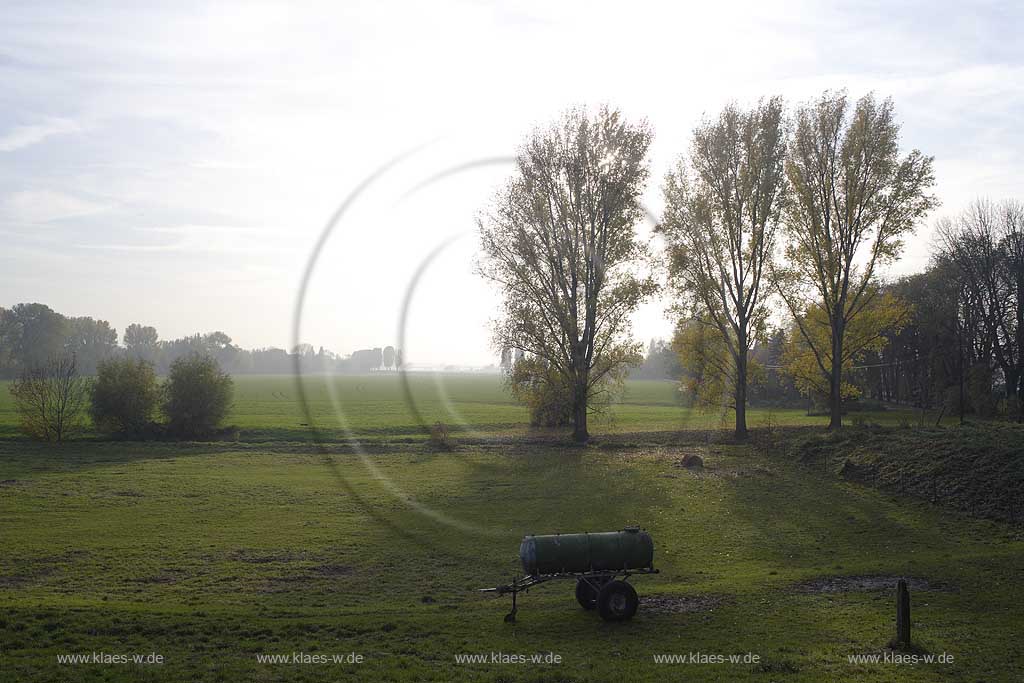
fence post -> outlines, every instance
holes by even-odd
[[[897,611],[896,624],[896,635],[895,644],[899,647],[909,647],[911,643],[910,598],[908,586],[904,579],[900,579],[897,584],[896,607]]]

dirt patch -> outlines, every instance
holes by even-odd
[[[312,573],[320,576],[329,577],[347,576],[352,574],[354,572],[354,568],[350,566],[335,564],[325,564],[312,568]]]
[[[14,574],[0,576],[0,589],[20,589],[33,581],[33,576],[22,574]]]
[[[873,592],[878,591],[895,592],[897,583],[901,578],[906,581],[910,590],[948,590],[949,587],[917,577],[903,577],[892,575],[859,575],[855,576],[829,576],[819,577],[798,583],[793,586],[794,592],[803,593],[822,593]]]
[[[691,613],[711,611],[727,602],[726,596],[714,595],[697,595],[685,596],[656,595],[652,596],[642,596],[640,600],[641,608],[645,611],[656,613],[668,614]]]
[[[56,573],[56,567],[51,565],[37,565],[29,568],[27,572],[4,575],[0,576],[0,588],[13,589],[20,589],[44,580]]]
[[[150,584],[176,584],[184,575],[183,573],[171,572],[164,573],[127,579],[129,583]]]
[[[356,571],[353,567],[337,564],[324,564],[314,566],[297,568],[290,573],[269,578],[263,582],[257,592],[264,593],[281,593],[307,590],[310,586],[329,587],[330,583],[325,584],[324,580],[335,579],[351,575]]]
[[[249,549],[240,549],[230,552],[227,559],[252,564],[279,563],[286,562],[304,561],[309,559],[308,555],[303,552],[298,553],[286,551],[268,551]]]

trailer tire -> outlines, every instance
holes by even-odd
[[[631,619],[635,614],[639,605],[639,600],[635,589],[626,581],[614,580],[603,586],[598,595],[597,606],[601,618],[606,621],[623,621]]]
[[[578,579],[575,590],[575,596],[580,606],[587,610],[594,610],[597,606],[599,593],[601,588],[608,583],[609,579],[605,577],[597,577],[590,579]]]

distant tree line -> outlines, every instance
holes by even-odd
[[[158,375],[166,375],[176,360],[194,354],[211,357],[229,374],[285,374],[294,371],[297,362],[304,371],[354,374],[398,369],[402,363],[402,352],[391,346],[356,351],[349,357],[303,343],[290,351],[278,348],[244,349],[234,344],[230,336],[219,331],[162,341],[154,327],[131,323],[124,331],[123,344],[119,345],[118,333],[107,321],[84,317],[67,317],[40,303],[19,303],[7,309],[0,307],[0,378],[14,378],[26,370],[46,365],[53,358],[74,356],[78,375],[93,376],[104,360],[122,357],[141,359],[151,364]]]

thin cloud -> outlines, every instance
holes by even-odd
[[[97,202],[59,191],[49,190],[26,190],[13,193],[0,202],[0,221],[13,224],[41,224],[64,219],[77,218],[104,212],[114,207],[110,204]]]
[[[76,121],[64,118],[50,117],[39,123],[17,126],[4,135],[0,136],[0,151],[9,152],[24,148],[38,143],[52,136],[79,132],[82,128]]]
[[[278,253],[294,248],[283,240],[282,231],[261,227],[187,224],[183,225],[138,229],[140,233],[172,236],[177,238],[165,243],[130,243],[76,244],[76,248],[95,250],[132,252],[193,252],[230,254],[235,253]]]

